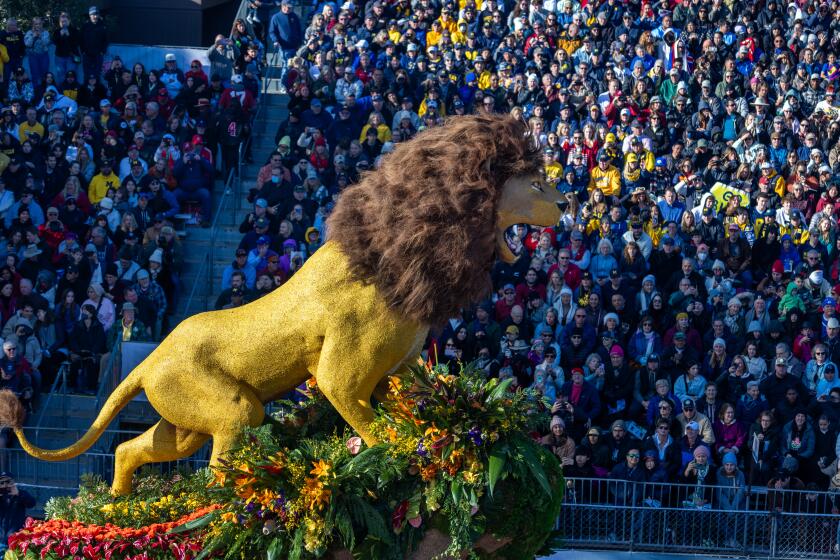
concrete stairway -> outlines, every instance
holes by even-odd
[[[234,258],[235,250],[242,238],[238,226],[253,206],[246,200],[248,190],[253,187],[259,170],[267,161],[268,157],[275,148],[274,139],[278,126],[286,119],[288,97],[280,91],[279,79],[268,79],[262,101],[263,105],[252,128],[252,156],[254,164],[243,164],[241,181],[238,190],[235,177],[229,192],[225,196],[225,185],[219,181],[214,192],[214,203],[217,213],[220,204],[222,208],[217,221],[215,230],[189,227],[185,248],[185,269],[182,275],[182,292],[173,325],[193,314],[213,309],[216,298],[221,290],[221,279],[223,270]],[[279,75],[279,69],[272,65],[266,70],[269,76]],[[195,296],[188,301],[195,284]],[[205,263],[210,261],[210,271]]]

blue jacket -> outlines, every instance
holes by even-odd
[[[280,47],[285,50],[296,50],[302,45],[302,29],[300,20],[297,15],[293,12],[286,14],[281,11],[275,14],[270,21],[268,34],[272,43],[279,43]]]
[[[178,188],[191,193],[203,188],[208,190],[212,189],[213,173],[213,169],[209,162],[203,158],[199,157],[186,161],[182,157],[176,164],[174,170],[174,175],[178,182]]]

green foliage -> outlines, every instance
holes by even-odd
[[[379,406],[373,428],[381,444],[365,448],[352,431],[342,429],[334,411],[313,385],[307,392],[308,399],[299,405],[284,402],[266,425],[244,431],[239,443],[220,468],[172,478],[145,475],[135,479],[135,492],[128,498],[111,498],[102,479],[85,479],[77,499],[53,499],[47,506],[49,518],[73,519],[89,523],[115,522],[136,526],[155,512],[163,516],[181,513],[183,504],[199,495],[208,503],[220,504],[222,508],[171,531],[204,534],[200,558],[312,559],[336,549],[349,549],[357,560],[397,560],[407,557],[432,527],[451,538],[445,557],[471,553],[478,539],[487,533],[509,543],[491,558],[532,558],[552,530],[562,499],[563,475],[556,457],[526,435],[541,418],[544,402],[528,391],[511,392],[507,383],[487,379],[468,365],[459,376],[449,375],[445,368],[417,367],[402,379],[391,378],[390,398]]]
[[[139,528],[150,524],[174,520],[211,503],[206,488],[213,478],[209,469],[204,469],[192,474],[177,472],[164,477],[150,469],[135,477],[131,495],[112,497],[108,484],[99,475],[83,475],[77,497],[52,497],[45,506],[45,518],[50,519],[59,519],[97,525],[109,523],[123,527]]]

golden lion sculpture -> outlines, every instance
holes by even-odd
[[[186,319],[113,391],[87,433],[76,443],[61,450],[44,450],[31,445],[20,428],[22,417],[7,393],[0,401],[0,420],[14,427],[23,449],[37,458],[53,461],[71,459],[90,448],[123,406],[142,391],[162,418],[150,430],[117,447],[113,493],[129,493],[134,470],[144,464],[188,457],[212,437],[212,463],[216,463],[234,444],[244,426],[258,426],[264,419],[264,404],[295,388],[311,376],[344,419],[369,443],[375,443],[368,428],[374,414],[369,399],[381,379],[417,359],[430,325],[442,323],[460,307],[487,295],[491,285],[489,273],[497,257],[514,260],[503,235],[512,224],[556,225],[559,216],[554,189],[543,188],[541,156],[521,123],[505,115],[452,118],[444,127],[430,129],[396,148],[377,170],[343,193],[328,221],[329,239],[286,284],[259,300],[238,308],[199,314]]]

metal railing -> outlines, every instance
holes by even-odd
[[[265,98],[267,94],[269,85],[278,67],[270,63],[269,57],[274,53],[266,52],[266,59],[265,74],[261,76],[260,93],[257,100],[257,107],[250,121],[251,127],[251,132],[245,142],[241,143],[239,147],[235,199],[236,201],[234,215],[241,209],[242,188],[243,176],[243,164],[244,158],[253,141],[254,135],[253,125],[261,119],[262,114],[266,107]],[[244,1],[242,5],[247,4]]]
[[[98,387],[96,397],[96,404],[94,410],[100,410],[105,401],[110,395],[120,382],[122,339],[119,335],[114,344],[110,350],[110,355]]]
[[[251,132],[244,142],[240,143],[238,150],[236,171],[231,171],[226,179],[224,192],[212,221],[210,245],[201,260],[198,271],[184,308],[188,313],[193,307],[199,287],[203,281],[206,289],[203,295],[203,310],[209,310],[209,300],[215,287],[215,273],[216,242],[219,231],[218,222],[220,217],[225,211],[229,199],[232,195],[233,202],[230,206],[231,222],[236,224],[236,217],[242,206],[243,181],[245,158],[254,138],[254,124],[261,119],[266,106],[265,99],[268,90],[268,86],[276,71],[276,67],[268,63],[265,67],[265,74],[261,77],[260,94],[257,98],[256,108],[250,120]],[[236,17],[245,19],[248,1],[242,1]]]
[[[203,283],[206,289],[203,295],[203,310],[208,310],[208,299],[213,292],[214,284],[213,274],[216,252],[216,243],[219,232],[219,220],[226,209],[233,194],[235,182],[235,170],[231,169],[228,174],[222,196],[220,199],[211,223],[209,245],[202,258],[194,281],[184,307],[185,311],[189,311],[195,301],[199,288]],[[235,222],[236,212],[235,204],[230,204],[231,220]]]
[[[14,473],[16,480],[29,485],[77,490],[82,476],[86,474],[96,474],[108,480],[113,480],[115,457],[114,453],[87,452],[67,461],[51,462],[43,461],[30,456],[20,448],[0,450],[0,461],[4,470]],[[165,474],[174,470],[195,470],[209,465],[210,446],[206,445],[199,452],[189,457],[170,462],[150,464],[153,468]]]
[[[735,556],[760,556],[772,558],[836,558],[840,536],[840,515],[831,513],[840,502],[840,493],[769,488],[646,483],[599,479],[567,479],[567,490],[558,523],[564,545],[572,548],[681,553],[716,553]]]
[[[36,436],[43,423],[46,411],[50,409],[54,395],[58,394],[67,395],[69,391],[68,375],[70,362],[63,362],[60,366],[50,390],[45,400],[41,404],[35,427],[36,429]],[[67,409],[66,399],[62,399],[62,415],[66,417]]]

